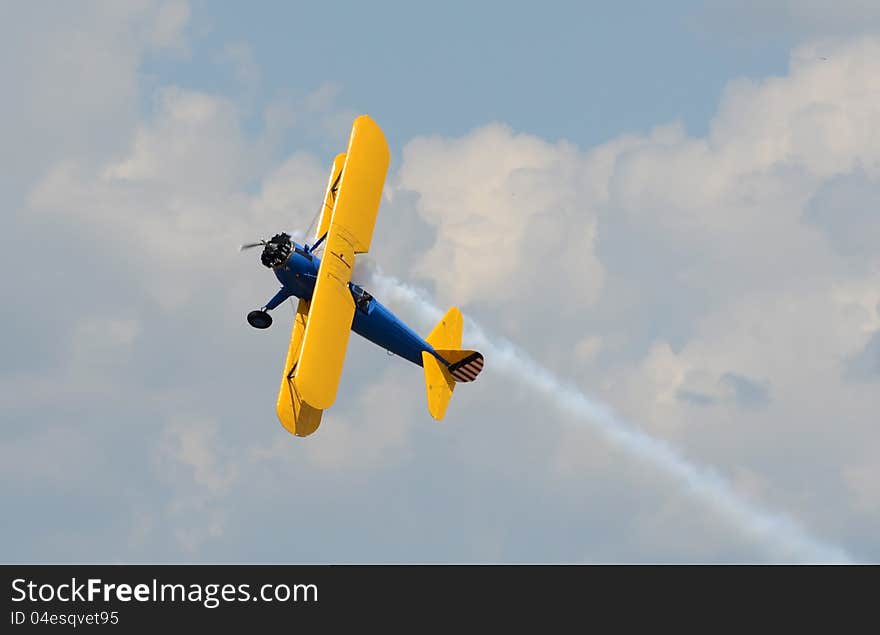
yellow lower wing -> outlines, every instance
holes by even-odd
[[[308,322],[306,326],[298,368],[294,381],[294,389],[303,399],[314,407],[322,410],[330,407],[334,402],[342,370],[355,308],[354,301],[348,287],[354,256],[350,246],[337,244],[331,228],[331,237],[328,241],[319,271]]]
[[[300,300],[297,308],[297,312],[293,327],[287,356],[281,379],[276,408],[279,419],[284,427],[291,433],[298,436],[306,436],[313,433],[319,427],[322,415],[322,410],[314,408],[302,400],[296,389],[294,381],[302,348],[303,338],[309,317],[309,301]]]
[[[313,408],[326,409],[335,401],[355,309],[355,304],[348,286],[354,264],[355,254],[368,252],[390,157],[388,146],[380,127],[366,115],[357,118],[353,125],[336,195],[325,248],[312,298],[310,314],[303,338],[302,349],[294,382],[294,391]]]

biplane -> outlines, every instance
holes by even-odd
[[[479,352],[461,349],[463,321],[460,311],[452,306],[425,339],[417,334],[361,286],[351,281],[356,256],[369,251],[391,153],[381,128],[365,114],[354,120],[346,152],[335,157],[328,181],[313,243],[299,245],[286,233],[275,234],[271,239],[244,245],[240,249],[262,246],[261,263],[272,270],[282,287],[261,309],[248,313],[248,324],[262,330],[273,324],[269,312],[291,297],[299,298],[276,404],[277,413],[283,427],[296,436],[309,436],[319,427],[323,412],[335,402],[351,330],[397,356],[424,368],[428,409],[433,419],[442,420],[456,384],[475,380],[483,368],[484,358]]]

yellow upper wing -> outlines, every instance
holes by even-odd
[[[296,390],[294,383],[294,378],[298,369],[298,361],[301,353],[303,337],[308,319],[310,302],[305,300],[300,300],[298,305],[285,364],[282,375],[276,406],[278,417],[284,427],[291,433],[298,436],[306,436],[314,432],[318,427],[321,421],[322,411],[314,408],[304,402]]]
[[[330,225],[330,232],[334,230],[351,243],[355,253],[366,253],[369,249],[390,157],[389,149],[382,130],[368,115],[362,115],[355,119],[352,128]]]
[[[329,226],[326,246],[319,270],[294,383],[297,394],[313,408],[323,410],[334,402],[343,366],[355,305],[348,287],[356,253],[368,252],[390,157],[388,146],[382,131],[372,119],[365,115],[357,118],[353,125]]]

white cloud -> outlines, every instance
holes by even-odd
[[[689,138],[678,125],[659,126],[647,136],[620,138],[587,153],[515,135],[499,127],[487,127],[459,140],[427,138],[408,144],[399,187],[417,191],[419,214],[438,228],[438,240],[418,271],[434,280],[443,296],[478,302],[493,308],[492,320],[541,355],[553,350],[554,342],[589,342],[575,348],[585,383],[601,382],[603,394],[635,421],[733,473],[745,466],[768,486],[768,497],[805,514],[810,524],[830,529],[832,525],[822,511],[830,492],[842,493],[841,468],[858,457],[860,445],[877,443],[876,432],[861,425],[839,432],[842,421],[871,421],[878,406],[875,387],[848,382],[845,362],[865,348],[876,329],[878,271],[864,268],[854,274],[846,264],[849,254],[835,252],[838,221],[831,215],[819,229],[806,214],[823,186],[845,175],[860,174],[859,192],[870,200],[880,189],[880,142],[875,129],[880,117],[880,97],[871,78],[880,72],[880,41],[865,38],[825,48],[829,59],[817,60],[809,46],[794,51],[789,75],[758,81],[737,80],[728,85],[707,138]],[[583,243],[579,270],[588,273],[583,283],[568,277],[572,268],[564,250],[538,240],[540,258],[528,258],[525,229],[543,207],[563,218],[564,236],[571,241],[585,232],[553,197],[568,192],[595,227],[595,240]],[[534,178],[521,194],[512,183],[517,169],[547,169],[554,166],[546,186]],[[848,216],[848,237],[873,228],[873,210]],[[825,473],[823,487],[802,492],[798,485],[817,469]],[[566,367],[570,351],[563,346],[554,352],[554,363]],[[566,321],[560,307],[580,309],[581,320]],[[541,337],[523,339],[523,324]],[[515,191],[527,204],[512,201]]]
[[[880,523],[880,517],[878,517],[878,509],[880,509],[880,466],[873,462],[852,465],[844,469],[844,480],[849,488],[855,508],[860,512],[872,517],[875,523]]]
[[[184,2],[131,2],[121,3],[85,2],[63,6],[53,3],[33,2],[19,5],[4,4],[0,42],[0,71],[14,89],[7,91],[0,105],[0,131],[5,141],[1,151],[5,168],[1,178],[8,182],[6,197],[19,194],[22,183],[30,183],[36,174],[61,158],[75,156],[82,162],[117,150],[127,142],[127,130],[136,121],[140,94],[138,68],[144,56],[179,45],[186,24],[187,6]]]
[[[516,134],[506,127],[494,125],[478,130],[458,141],[434,137],[414,139],[404,150],[403,161],[397,180],[397,188],[419,193],[417,208],[422,217],[437,229],[435,245],[424,255],[417,272],[436,281],[442,300],[461,302],[510,303],[521,300],[521,291],[542,284],[543,272],[542,261],[551,256],[562,265],[556,272],[558,279],[552,288],[564,285],[577,296],[573,300],[581,306],[594,302],[603,281],[603,269],[594,256],[595,209],[584,196],[583,180],[588,177],[587,166],[575,147],[567,143],[551,144],[530,135]]]
[[[357,397],[354,404],[325,413],[321,430],[321,438],[307,447],[306,452],[311,462],[323,470],[367,469],[400,462],[408,451],[410,429],[419,418],[422,410],[420,400],[410,398],[397,400],[393,408],[385,406],[387,396],[395,393],[402,382],[401,372],[420,373],[421,368],[404,368],[399,364],[357,391]]]
[[[189,3],[185,0],[167,0],[159,4],[153,14],[150,26],[151,28],[149,41],[153,47],[187,54],[188,49],[184,34],[184,30],[189,21],[190,15]]]
[[[131,351],[137,337],[140,326],[137,320],[128,318],[97,317],[80,321],[76,326],[71,344],[71,352],[72,364],[81,372],[87,372],[90,366],[128,365]]]
[[[206,540],[221,538],[225,531],[229,516],[225,500],[239,478],[240,464],[225,452],[228,446],[217,439],[218,429],[216,422],[194,414],[174,414],[162,431],[155,458],[157,473],[173,493],[165,499],[165,507],[147,512],[141,509],[134,509],[135,516],[146,516],[144,532],[132,536],[137,542],[144,543],[159,536],[172,536],[178,547],[188,558],[196,555]]]
[[[163,432],[162,457],[163,462],[170,461],[171,470],[168,477],[177,480],[178,466],[189,472],[188,478],[195,486],[213,494],[227,490],[237,478],[235,465],[222,462],[217,455],[217,427],[215,423],[192,416],[177,416],[168,424]]]
[[[249,149],[241,138],[237,113],[233,105],[223,98],[176,88],[167,88],[160,92],[157,117],[151,125],[140,126],[135,136],[131,155],[118,164],[106,169],[108,179],[144,182],[173,187],[178,191],[197,190],[201,196],[222,194],[239,191],[244,184],[243,157]]]

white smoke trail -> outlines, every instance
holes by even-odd
[[[471,320],[465,320],[467,346],[479,349],[486,357],[486,369],[506,374],[510,378],[542,394],[558,408],[580,421],[588,424],[610,442],[637,458],[664,472],[680,484],[686,493],[709,507],[764,547],[772,560],[818,563],[835,562],[850,562],[850,557],[841,547],[821,542],[790,518],[763,509],[740,497],[724,478],[711,469],[688,461],[677,449],[666,442],[650,436],[618,418],[609,407],[590,398],[576,388],[560,380],[513,344],[500,338],[490,337]],[[372,287],[378,298],[404,303],[416,310],[428,325],[434,325],[444,313],[428,300],[426,294],[391,277],[373,272]]]

